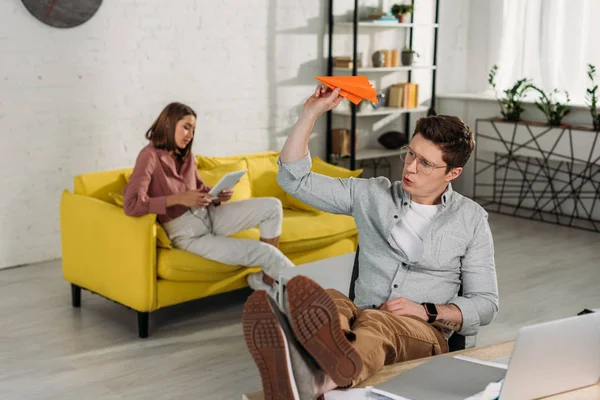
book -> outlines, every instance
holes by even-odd
[[[441,355],[432,358],[416,367],[401,374],[386,382],[377,385],[372,388],[372,393],[379,395],[384,399],[401,399],[424,400],[432,399],[463,400],[477,393],[484,391],[490,382],[497,382],[503,379],[506,373],[506,369],[486,365],[452,357],[447,355]]]
[[[388,107],[405,108],[415,108],[419,105],[418,95],[419,85],[414,83],[406,82],[402,82],[391,86],[389,91],[388,100]]]

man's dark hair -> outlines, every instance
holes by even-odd
[[[435,116],[429,116],[420,118],[417,122],[414,134],[420,134],[426,139],[434,143],[442,150],[444,162],[449,166],[446,170],[446,174],[454,167],[464,167],[468,160],[475,146],[475,142],[472,130],[459,118],[455,116],[445,115],[439,115]]]

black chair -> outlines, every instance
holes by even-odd
[[[449,352],[452,352],[466,349],[466,337],[455,332],[448,340]],[[358,277],[359,273],[359,247],[357,246],[352,273],[349,291],[349,297],[353,302],[355,298],[355,283]],[[462,287],[460,287],[458,295],[461,296],[462,294]]]

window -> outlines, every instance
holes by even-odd
[[[600,25],[597,21],[600,10],[600,1],[590,0],[504,0],[502,6],[501,35],[490,34],[490,49],[498,48],[498,68],[497,87],[504,90],[522,77],[532,78],[535,84],[547,92],[556,88],[563,92],[568,91],[574,103],[584,103],[586,90],[591,85],[587,73],[588,64],[594,64],[600,70]],[[600,73],[596,79],[600,82]]]

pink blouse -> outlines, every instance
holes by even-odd
[[[159,222],[164,223],[176,218],[183,214],[189,209],[187,206],[177,205],[167,208],[166,203],[167,196],[177,193],[198,189],[207,193],[211,188],[203,183],[198,174],[194,155],[190,154],[178,173],[175,160],[168,151],[156,148],[150,143],[139,153],[129,182],[124,190],[124,211],[129,216],[142,216],[148,214],[156,214]]]

